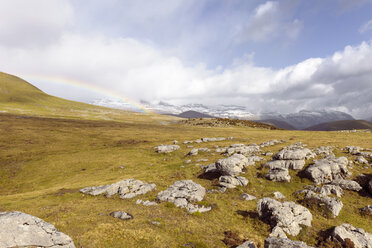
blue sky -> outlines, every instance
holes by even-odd
[[[223,0],[159,0],[155,1],[141,0],[92,0],[88,2],[80,0],[15,0],[0,0],[0,70],[22,76],[50,94],[76,100],[87,101],[100,96],[88,90],[84,90],[46,80],[38,80],[32,75],[46,75],[50,78],[68,78],[112,91],[134,100],[163,101],[174,103],[234,104],[246,106],[253,111],[277,111],[285,113],[306,109],[336,109],[358,116],[372,115],[372,0],[332,0],[328,1],[286,0],[271,1]]]

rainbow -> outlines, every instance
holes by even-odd
[[[64,78],[54,76],[46,75],[32,75],[27,74],[22,77],[28,80],[26,81],[37,82],[44,82],[56,84],[61,85],[72,86],[83,90],[87,90],[91,91],[100,95],[104,95],[106,97],[114,98],[123,101],[132,107],[135,111],[149,114],[153,114],[153,112],[134,100],[132,100],[116,92],[94,85],[90,84],[86,82],[75,80],[77,79],[68,78],[64,77]]]

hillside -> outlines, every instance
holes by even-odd
[[[285,121],[274,119],[269,119],[265,120],[258,120],[256,121],[262,123],[272,125],[278,128],[288,130],[296,130],[296,128],[290,124]]]
[[[138,113],[98,106],[88,104],[64,99],[46,94],[42,91],[26,81],[18,77],[6,73],[0,72],[0,112],[25,115],[49,117],[56,117],[71,118],[86,119],[109,120],[124,120],[141,121],[149,119],[168,120],[172,121],[177,120],[177,118],[168,116],[153,115]]]
[[[362,120],[341,120],[343,121],[339,121],[323,123],[306,128],[305,130],[314,131],[334,131],[343,130],[364,129],[372,129],[372,123]]]

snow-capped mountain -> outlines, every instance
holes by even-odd
[[[174,105],[163,101],[153,104],[146,101],[140,101],[142,106],[154,112],[161,114],[170,114],[177,115],[187,111],[194,111],[216,117],[255,120],[276,120],[287,123],[298,129],[302,129],[322,123],[343,120],[355,120],[352,116],[346,113],[340,111],[328,110],[313,111],[303,110],[296,113],[284,114],[276,112],[267,112],[256,115],[247,110],[247,108],[243,106],[233,105],[216,105],[212,106],[201,104],[196,104]],[[98,99],[91,102],[91,104],[108,107],[122,109],[132,111],[139,111],[138,106],[133,105],[118,99]]]
[[[273,119],[277,120],[284,121],[297,128],[298,129],[302,129],[322,123],[343,120],[354,120],[354,118],[350,115],[341,111],[327,110],[313,111],[303,110],[296,113],[291,113],[285,115],[277,113],[264,113],[260,115],[260,119],[264,120],[267,119]]]

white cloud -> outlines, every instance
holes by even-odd
[[[242,28],[239,38],[238,38],[240,42],[251,41],[259,42],[260,41],[267,41],[276,37],[277,36],[285,36],[291,39],[296,39],[303,27],[303,22],[297,19],[292,20],[288,20],[288,16],[292,15],[288,9],[281,6],[279,2],[273,1],[268,1],[265,3],[260,5],[255,9],[253,14],[246,26]]]
[[[14,0],[10,1],[6,0],[0,0],[0,44],[15,47],[39,47],[44,46],[56,41],[60,36],[62,31],[72,22],[73,16],[73,10],[68,1],[60,0],[31,0]]]
[[[368,21],[362,25],[359,29],[359,31],[361,34],[367,32],[367,31],[372,29],[372,20],[370,20]]]

